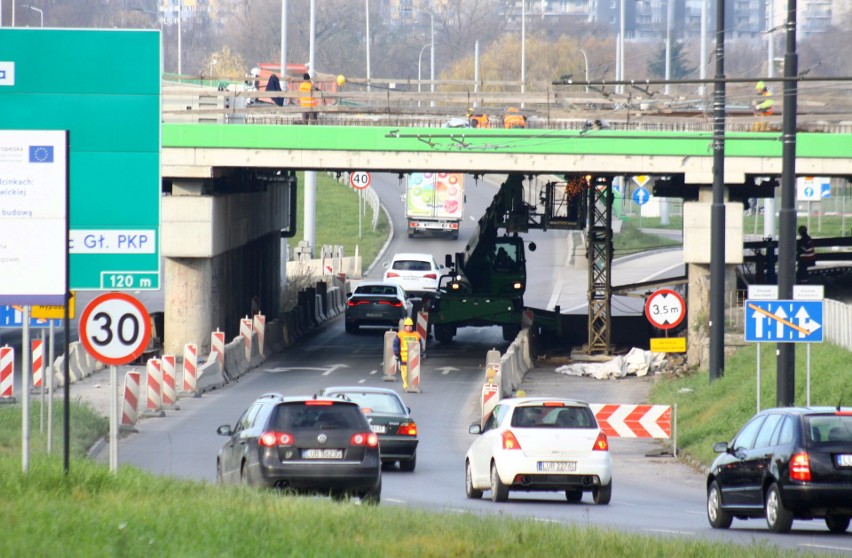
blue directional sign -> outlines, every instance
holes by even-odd
[[[650,192],[646,189],[641,187],[634,190],[632,197],[634,202],[641,206],[648,202],[650,197]]]
[[[820,185],[820,198],[826,199],[831,197],[831,186],[830,182],[822,182]]]
[[[744,308],[745,314],[745,342],[805,343],[818,343],[823,342],[823,300],[746,300]]]
[[[23,312],[21,307],[17,306],[0,305],[0,328],[19,328],[23,327]],[[58,319],[48,320],[50,319],[30,318],[30,328],[48,328],[53,321],[54,327],[61,327],[62,320]]]

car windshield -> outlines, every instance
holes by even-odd
[[[272,422],[276,430],[285,431],[303,429],[356,429],[363,425],[363,420],[357,407],[353,405],[343,404],[315,405],[301,404],[287,404],[277,405],[276,414]]]
[[[824,415],[811,415],[805,417],[805,423],[806,431],[809,441],[817,443],[852,442],[852,415],[848,414],[828,414]]]
[[[403,407],[399,399],[395,395],[384,393],[361,392],[353,391],[337,392],[327,395],[330,397],[337,397],[346,399],[355,402],[366,412],[394,414],[405,414],[406,410]]]
[[[585,407],[563,406],[558,407],[541,405],[519,406],[514,411],[511,422],[511,427],[530,428],[596,428],[597,426],[591,409]]]

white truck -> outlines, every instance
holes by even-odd
[[[408,176],[405,199],[408,237],[412,238],[417,232],[433,231],[447,233],[454,239],[458,238],[460,224],[463,216],[465,196],[463,185],[464,174],[460,173],[412,173]]]

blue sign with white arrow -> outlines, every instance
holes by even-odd
[[[646,189],[641,187],[634,190],[632,197],[634,202],[641,206],[648,202],[650,197],[650,192]]]
[[[0,305],[0,328],[23,328],[23,311],[19,306]],[[37,318],[30,318],[30,328],[48,328],[53,321],[54,327],[61,327],[62,319],[56,319],[52,320]]]
[[[823,342],[823,300],[746,300],[744,308],[745,312],[745,341],[750,342],[801,343],[818,343]]]

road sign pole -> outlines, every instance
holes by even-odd
[[[55,334],[53,320],[49,325],[48,360],[46,367],[48,397],[47,404],[47,452],[49,456],[52,452],[53,432],[53,425],[54,399],[53,395],[54,389],[54,372],[53,367],[55,352],[55,347],[54,343],[55,339]]]
[[[109,448],[110,471],[116,474],[118,467],[118,400],[117,365],[110,365],[110,439]]]
[[[757,382],[756,397],[756,409],[758,413],[761,407],[761,344],[757,344],[756,363]]]
[[[24,473],[28,472],[29,464],[30,420],[30,403],[29,399],[31,371],[30,364],[30,333],[29,329],[30,313],[30,307],[24,304],[23,309],[22,350],[22,380],[21,384],[22,394],[22,469]]]
[[[809,408],[811,399],[810,397],[811,379],[811,347],[809,343],[806,346],[806,404]]]

